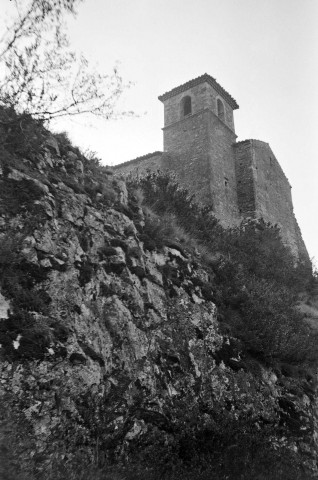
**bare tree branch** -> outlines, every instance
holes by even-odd
[[[16,0],[17,12],[17,17],[0,42],[0,67],[3,66],[4,75],[0,79],[0,105],[14,108],[18,112],[24,112],[38,119],[48,121],[56,117],[92,114],[107,119],[119,114],[114,112],[116,104],[124,89],[128,88],[130,84],[125,85],[116,68],[110,75],[101,74],[90,67],[86,59],[81,55],[77,55],[70,48],[65,28],[64,18],[67,13],[75,14],[77,5],[83,0],[22,0]],[[120,113],[125,116],[125,111]]]

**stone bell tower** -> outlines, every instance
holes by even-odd
[[[160,95],[159,99],[164,105],[164,121],[163,134],[164,152],[155,152],[124,163],[115,167],[116,171],[124,175],[142,176],[150,171],[169,171],[175,174],[180,185],[186,188],[201,204],[212,206],[215,215],[224,226],[234,227],[244,219],[264,218],[265,222],[279,225],[283,242],[289,246],[295,257],[300,255],[309,259],[293,210],[290,184],[268,143],[253,139],[236,142],[233,114],[234,110],[239,108],[235,100],[207,73]]]
[[[176,171],[180,180],[191,192],[195,192],[197,199],[203,203],[213,205],[215,213],[224,225],[233,225],[239,217],[235,171],[235,156],[233,146],[236,141],[233,114],[233,110],[239,108],[235,100],[207,73],[159,96],[159,100],[164,103],[164,126],[163,130],[164,144],[164,152],[171,155],[169,168]]]

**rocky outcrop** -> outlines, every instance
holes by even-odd
[[[212,451],[217,472],[218,448],[224,448],[223,456],[237,458],[267,431],[274,449],[304,456],[303,463],[314,469],[315,397],[313,391],[300,390],[299,382],[287,375],[279,377],[274,371],[242,352],[242,344],[222,328],[212,299],[213,280],[201,264],[199,257],[176,244],[148,250],[141,240],[136,226],[143,224],[142,211],[130,211],[126,184],[101,171],[101,185],[84,190],[85,178],[93,176],[87,165],[74,154],[60,155],[59,146],[53,141],[33,162],[21,161],[13,167],[8,161],[2,163],[0,217],[2,289],[0,300],[1,323],[0,330],[1,355],[0,388],[4,410],[0,413],[9,438],[19,455],[20,468],[31,478],[35,471],[40,478],[47,478],[58,463],[66,469],[79,452],[91,461],[102,457],[110,460],[137,457],[143,452],[148,459],[157,451],[173,460],[192,451],[187,442],[194,437],[205,446],[204,432],[209,432],[215,446]],[[283,432],[287,423],[293,433],[288,439]]]

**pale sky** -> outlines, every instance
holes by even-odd
[[[72,44],[92,61],[99,63],[99,69],[109,73],[116,62],[124,79],[136,83],[125,95],[119,107],[135,111],[140,117],[99,123],[92,126],[79,121],[61,123],[55,128],[68,130],[73,141],[81,147],[95,151],[104,164],[113,165],[162,148],[163,107],[157,96],[204,73],[210,74],[235,98],[241,109],[234,111],[237,140],[255,138],[269,143],[291,184],[295,213],[310,255],[318,261],[318,184],[317,154],[315,150],[318,126],[318,0],[87,0],[80,6],[77,18],[69,23]],[[1,11],[8,4],[8,0],[0,0]]]

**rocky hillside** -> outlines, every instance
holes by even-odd
[[[2,126],[0,158],[0,329],[1,455],[0,478],[5,479],[106,479],[113,480],[162,478],[221,479],[316,479],[317,418],[316,375],[313,358],[262,355],[250,346],[246,336],[236,335],[225,320],[227,315],[249,319],[249,311],[233,303],[224,311],[220,261],[221,255],[216,251],[208,269],[201,249],[172,236],[158,238],[158,229],[149,230],[149,210],[143,208],[137,194],[105,167],[100,167],[94,159],[88,160],[61,135],[54,136],[27,118]],[[284,317],[278,304],[265,318]],[[282,348],[290,348],[289,342],[298,343],[289,333]],[[294,329],[300,332],[299,341],[311,332]],[[264,328],[258,335],[262,338],[269,334]],[[268,331],[275,331],[275,325],[269,323]],[[253,316],[255,323],[263,325],[258,317]]]

